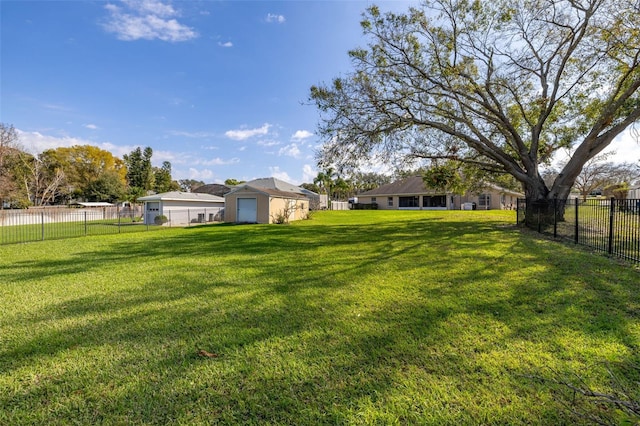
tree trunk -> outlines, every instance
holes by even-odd
[[[528,227],[541,229],[548,226],[552,225],[557,221],[564,221],[564,216],[565,204],[568,193],[562,199],[558,198],[558,194],[549,191],[543,181],[541,179],[528,181],[525,185],[525,198],[526,202],[525,219],[525,223]]]

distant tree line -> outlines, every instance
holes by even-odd
[[[180,185],[171,178],[171,164],[165,161],[160,168],[152,166],[151,161],[153,150],[149,147],[142,149],[138,147],[122,159],[116,157],[108,151],[89,145],[80,145],[50,149],[34,155],[22,149],[19,142],[19,135],[12,125],[0,123],[0,207],[19,207],[66,204],[72,201],[103,201],[107,202],[128,201],[133,202],[150,191],[163,192],[180,189]]]

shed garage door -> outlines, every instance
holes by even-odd
[[[237,198],[237,222],[248,222],[252,223],[257,222],[257,198]]]

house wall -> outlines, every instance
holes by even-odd
[[[273,219],[277,212],[284,209],[288,202],[295,203],[296,209],[289,219],[290,221],[302,219],[308,216],[309,208],[309,199],[292,199],[275,197],[271,197],[266,194],[251,190],[247,189],[242,189],[232,194],[227,194],[225,198],[226,202],[224,222],[236,222],[237,218],[237,198],[256,198],[257,206],[257,222],[266,224],[275,222]]]
[[[496,190],[488,190],[482,193],[490,196],[489,205],[481,205],[480,194],[466,194],[462,196],[457,196],[454,204],[456,209],[461,209],[464,203],[476,203],[476,209],[500,209],[498,210],[504,209],[511,210],[516,209],[518,195],[506,193]]]
[[[224,202],[211,202],[195,201],[191,202],[186,200],[179,201],[149,201],[145,202],[145,223],[150,224],[154,224],[154,219],[156,215],[163,215],[167,217],[171,225],[186,225],[193,223],[211,222],[212,220],[218,220],[220,211],[224,208]],[[159,203],[159,211],[148,213],[148,206],[154,203]]]
[[[364,204],[372,204],[374,198],[378,206],[378,210],[397,210],[401,209],[414,210],[428,210],[449,209],[453,209],[454,207],[451,200],[451,196],[446,195],[446,207],[423,207],[423,196],[441,196],[445,194],[402,194],[402,197],[409,196],[419,196],[419,207],[400,207],[400,196],[396,195],[370,196],[364,196],[358,195],[358,202]],[[389,205],[389,198],[392,198],[392,205]]]
[[[161,201],[161,214],[165,215],[170,221],[170,225],[187,225],[191,223],[200,223],[213,221],[219,213],[224,207],[224,202],[208,202],[196,201],[192,202],[184,201]]]
[[[269,223],[273,223],[275,218],[278,213],[284,211],[290,204],[296,207],[290,214],[289,221],[299,220],[307,217],[308,216],[310,201],[308,200],[281,198],[272,197],[270,200],[270,208]]]
[[[237,222],[237,202],[238,198],[256,198],[256,203],[257,215],[256,219],[258,223],[269,223],[269,198],[267,195],[248,189],[241,189],[241,190],[225,196],[225,216],[224,218],[225,222]]]

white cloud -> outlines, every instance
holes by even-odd
[[[99,129],[97,128],[99,127],[94,124],[85,124],[84,127],[88,129],[95,130]]]
[[[225,42],[217,42],[218,46],[222,47],[227,48],[233,47],[233,43],[229,41]]]
[[[191,138],[202,139],[209,138],[215,136],[213,133],[205,132],[199,132],[177,131],[170,131],[169,134],[173,136],[177,136]]]
[[[303,182],[310,183],[312,183],[318,173],[316,169],[312,168],[314,167],[308,164],[303,165]]]
[[[300,158],[301,152],[297,145],[298,144],[293,143],[291,144],[281,148],[279,151],[279,155],[282,156],[282,155],[291,157],[296,158]]]
[[[214,175],[213,171],[206,169],[202,170],[198,170],[194,168],[189,168],[189,177],[190,179],[199,180],[205,181],[211,179]]]
[[[208,160],[199,160],[195,162],[195,164],[209,166],[216,166],[225,165],[236,164],[240,162],[240,159],[236,157],[226,160],[225,160],[218,157]]]
[[[198,37],[197,33],[191,28],[178,22],[174,17],[180,15],[171,5],[155,0],[146,0],[138,1],[128,0],[121,3],[125,8],[112,4],[108,4],[104,7],[109,13],[109,18],[103,25],[105,30],[115,34],[118,39],[128,41],[143,39],[150,40],[156,39],[173,42],[185,41]]]
[[[265,140],[261,140],[257,142],[257,145],[268,147],[280,145],[280,142],[275,140],[267,139]]]
[[[262,127],[253,129],[248,129],[230,130],[225,132],[225,136],[231,139],[240,141],[245,140],[254,136],[260,135],[264,135],[268,134],[269,128],[272,126],[266,122]]]
[[[297,184],[297,182],[293,182],[287,172],[283,171],[282,172],[278,166],[273,166],[275,167],[269,167],[270,172],[270,176],[284,181],[287,182]]]
[[[281,24],[285,22],[286,20],[284,16],[283,15],[268,13],[266,19],[267,23],[276,23]]]
[[[617,137],[604,152],[616,152],[607,161],[620,162],[620,163],[625,162],[637,163],[640,159],[640,135],[634,136],[634,130],[629,129]],[[640,127],[637,131],[636,132],[640,131]]]
[[[42,152],[48,149],[52,149],[60,147],[70,147],[76,145],[82,145],[89,144],[89,141],[77,138],[67,137],[69,136],[59,137],[44,135],[39,132],[24,132],[16,128],[17,135],[18,134],[20,143],[23,147],[25,149],[33,154]]]
[[[301,141],[310,137],[314,134],[306,130],[298,130],[292,135],[291,140],[296,141]]]

